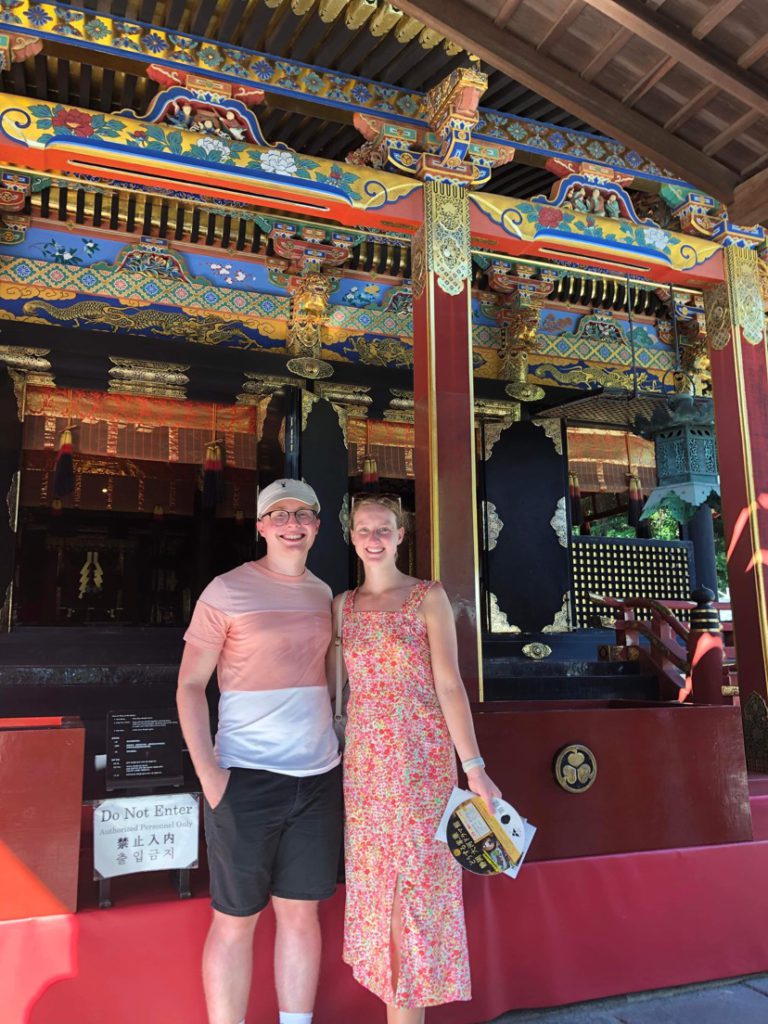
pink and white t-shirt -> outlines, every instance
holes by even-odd
[[[332,631],[331,589],[308,570],[300,576],[287,576],[269,570],[259,562],[248,562],[214,579],[200,595],[184,639],[191,644],[218,652],[219,718],[215,747],[218,764],[223,768],[240,767],[267,770],[299,777],[324,773],[339,763],[338,741],[334,732],[325,672],[325,657]]]

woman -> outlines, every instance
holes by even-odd
[[[399,504],[391,499],[370,495],[357,500],[352,509],[351,540],[365,570],[364,584],[334,600],[335,622],[342,604],[343,650],[350,686],[344,769],[346,820],[346,901],[344,955],[357,980],[386,1003],[388,1024],[424,1024],[424,1007],[471,998],[461,887],[461,869],[445,844],[435,839],[436,831],[456,779],[454,746],[464,766],[469,787],[490,806],[500,792],[485,772],[478,749],[466,693],[458,671],[456,631],[451,606],[439,583],[417,580],[400,572],[396,565],[397,549],[405,534]]]

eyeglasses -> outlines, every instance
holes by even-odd
[[[317,514],[314,510],[307,508],[301,508],[295,511],[280,509],[265,512],[261,518],[269,517],[274,525],[279,528],[287,525],[292,515],[299,526],[310,526],[317,518]]]

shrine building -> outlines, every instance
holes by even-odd
[[[257,493],[278,477],[304,477],[320,495],[323,524],[307,565],[338,593],[360,581],[348,529],[354,496],[373,491],[398,497],[408,524],[400,568],[442,582],[456,612],[460,663],[490,775],[539,831],[516,881],[469,878],[465,887],[475,1000],[429,1012],[434,1024],[476,1024],[509,1011],[768,971],[768,946],[768,355],[768,13],[762,0],[298,0],[90,0],[77,4],[1,0],[0,34],[0,791],[0,944],[14,952],[0,967],[10,1024],[76,1024],[107,993],[127,986],[153,995],[108,1009],[114,1024],[205,1021],[198,958],[208,918],[205,863],[178,879],[184,900],[156,872],[100,884],[92,853],[93,810],[109,795],[114,722],[126,715],[171,716],[183,635],[198,596],[212,577],[261,555],[255,525]],[[343,886],[325,916],[327,973],[314,1020],[360,1022],[376,1008],[340,961]],[[252,998],[254,1019],[273,1010],[269,964],[258,962]],[[179,778],[162,793],[199,792],[189,757],[179,748]]]

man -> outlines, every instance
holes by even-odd
[[[332,720],[324,663],[331,635],[331,591],[304,566],[319,529],[319,502],[313,489],[301,480],[280,479],[262,490],[257,501],[257,529],[266,542],[268,554],[214,579],[200,596],[187,631],[177,693],[180,722],[205,798],[205,826],[211,882],[213,918],[203,954],[203,979],[210,1024],[244,1023],[251,981],[253,934],[260,913],[271,898],[276,918],[275,979],[281,1024],[310,1024],[318,979],[321,947],[318,901],[334,894],[341,841],[342,807],[340,757]],[[211,739],[205,688],[215,668],[220,689],[219,720],[215,749]]]

